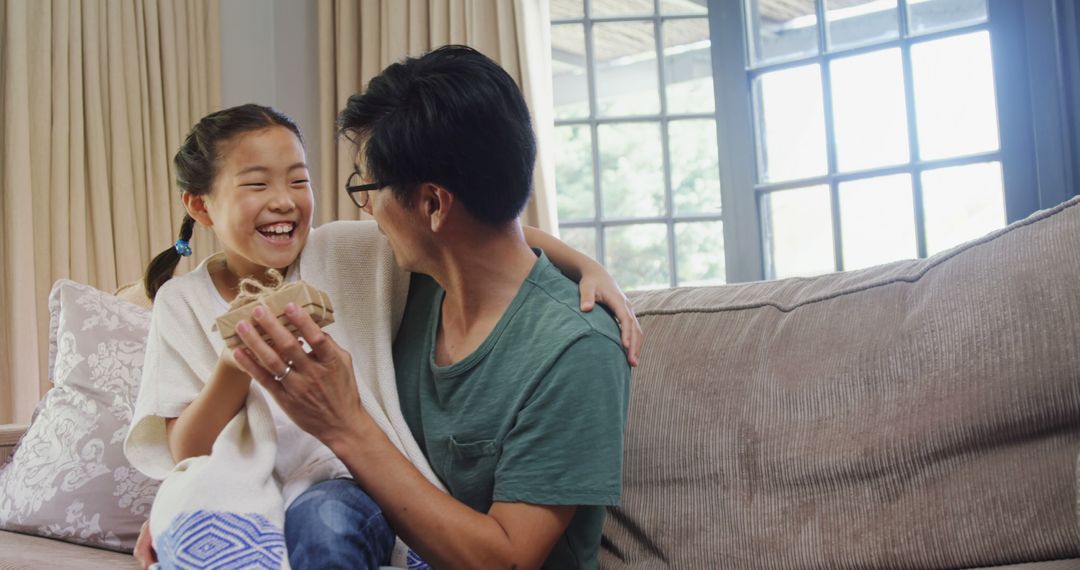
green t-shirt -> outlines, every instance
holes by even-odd
[[[578,505],[574,517],[544,564],[548,568],[595,568],[606,505],[617,505],[621,490],[622,444],[629,397],[630,373],[615,322],[605,311],[580,312],[578,287],[555,268],[539,250],[537,262],[493,331],[471,355],[447,367],[435,366],[434,351],[444,292],[429,276],[413,275],[402,324],[394,344],[394,361],[403,416],[432,467],[454,497],[477,511],[487,513],[493,502],[521,502],[540,505]]]

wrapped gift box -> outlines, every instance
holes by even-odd
[[[252,313],[258,305],[266,306],[271,314],[275,315],[278,321],[295,334],[299,333],[284,314],[285,306],[290,303],[294,303],[309,315],[319,327],[323,327],[334,322],[332,303],[326,293],[302,281],[298,281],[284,286],[274,292],[231,310],[216,319],[216,327],[229,348],[235,348],[243,343],[235,331],[236,325],[242,320],[253,321]],[[262,332],[262,337],[269,342],[269,336]]]

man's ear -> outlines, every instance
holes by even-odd
[[[182,192],[182,201],[188,214],[198,223],[204,226],[209,227],[213,226],[213,221],[206,206],[206,195],[196,195],[189,192]]]
[[[424,183],[419,194],[421,211],[428,218],[432,232],[439,232],[448,223],[448,217],[456,205],[456,197],[444,187],[431,183]]]

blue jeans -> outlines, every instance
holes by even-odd
[[[376,569],[389,562],[395,542],[395,533],[385,519],[379,506],[352,479],[337,479],[320,482],[303,493],[290,505],[285,515],[285,537],[291,567],[296,570],[315,569]]]

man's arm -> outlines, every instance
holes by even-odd
[[[305,353],[294,335],[261,308],[255,311],[255,322],[272,338],[273,349],[254,330],[250,323],[243,322],[235,329],[255,357],[238,350],[233,353],[239,365],[268,390],[294,422],[329,446],[348,468],[355,479],[378,504],[399,535],[428,562],[436,567],[471,568],[539,568],[572,518],[575,506],[540,506],[521,503],[495,503],[488,513],[479,513],[433,486],[394,446],[364,410],[356,388],[351,357],[294,304],[286,308],[286,316],[311,346],[312,353]],[[285,361],[292,361],[292,372],[279,384],[272,375],[285,369]]]
[[[406,542],[434,567],[471,568],[539,568],[570,522],[576,508],[572,506],[542,506],[523,503],[496,502],[486,514],[474,510],[433,486],[393,445],[364,413],[365,422],[357,421],[357,431],[333,442],[331,447],[363,488],[380,506],[391,525]],[[359,428],[361,423],[370,423],[368,428]]]

